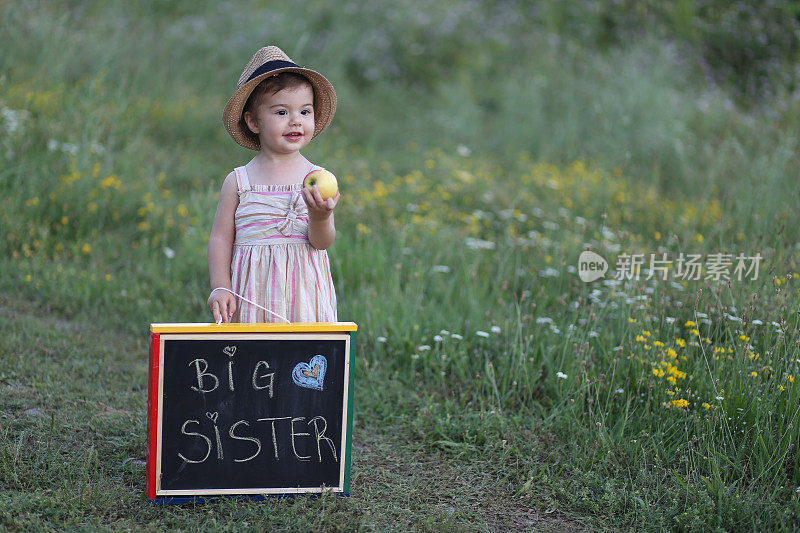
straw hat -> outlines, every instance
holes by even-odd
[[[298,66],[277,46],[268,46],[262,48],[255,53],[240,76],[236,91],[226,105],[223,114],[223,122],[226,129],[238,144],[256,151],[260,150],[260,143],[252,138],[252,133],[240,122],[245,104],[254,88],[266,78],[284,72],[295,72],[307,78],[313,87],[315,98],[314,104],[315,128],[312,139],[321,133],[331,122],[336,106],[337,100],[333,86],[325,77],[315,71]]]

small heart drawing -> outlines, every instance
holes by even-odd
[[[319,390],[323,390],[324,379],[327,367],[327,359],[322,355],[315,355],[310,361],[310,363],[301,362],[296,365],[292,373],[292,378],[295,384],[302,387]]]
[[[314,364],[314,368],[313,372],[311,371],[306,370],[302,370],[302,373],[304,376],[316,379],[319,377],[319,371],[320,367],[319,364]]]
[[[223,352],[229,356],[230,357],[231,357],[235,354],[236,350],[236,346],[228,346],[224,348],[223,347]]]
[[[214,413],[206,412],[206,416],[214,423],[216,424],[217,422],[218,416],[218,412],[212,412]]]

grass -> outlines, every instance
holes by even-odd
[[[484,459],[460,460],[447,449],[430,451],[413,441],[413,434],[402,424],[377,417],[373,405],[389,396],[398,401],[406,390],[384,377],[389,386],[380,398],[372,397],[367,383],[376,373],[362,368],[363,380],[357,391],[360,401],[355,431],[352,497],[299,498],[248,504],[225,501],[209,504],[159,508],[144,501],[144,463],[146,348],[140,337],[99,327],[83,320],[68,321],[52,317],[30,304],[15,305],[2,299],[2,391],[4,399],[0,469],[4,489],[0,500],[0,526],[10,530],[60,530],[77,528],[223,530],[303,529],[310,527],[332,530],[365,528],[382,530],[397,528],[513,529],[536,526],[571,527],[575,524],[553,509],[530,508],[526,496],[515,494],[513,485],[501,476],[487,476],[487,470],[499,469]]]
[[[797,168],[797,107],[789,97],[742,108],[732,88],[706,82],[693,43],[648,34],[595,50],[591,38],[572,32],[570,9],[547,8],[547,23],[512,3],[497,9],[452,1],[413,17],[410,3],[390,17],[381,5],[300,8],[221,10],[216,3],[96,3],[39,5],[0,3],[5,29],[0,67],[0,191],[0,315],[0,398],[0,524],[9,529],[473,529],[562,529],[791,530],[799,515],[800,349],[797,338],[800,298]],[[205,249],[221,178],[250,155],[229,141],[219,123],[220,112],[243,63],[266,38],[331,78],[341,101],[333,127],[311,145],[307,156],[337,173],[343,192],[331,256],[342,318],[359,323],[353,499],[328,498],[156,508],[144,502],[145,333],[149,322],[207,321]],[[613,279],[624,253],[669,258],[668,278]],[[759,274],[715,281],[709,253],[762,255]],[[588,247],[611,264],[605,279],[584,283],[577,277],[578,255]],[[680,254],[699,254],[705,267],[698,280],[684,280],[677,271]],[[475,27],[474,9],[486,10],[488,23]],[[267,37],[248,20],[263,20],[272,30]],[[410,35],[416,46],[399,46]]]

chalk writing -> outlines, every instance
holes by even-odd
[[[326,435],[328,424],[327,420],[322,416],[316,416],[305,422],[305,428],[301,423],[307,419],[301,416],[297,417],[284,416],[259,418],[256,422],[270,422],[270,436],[272,443],[272,456],[276,461],[281,459],[279,452],[281,448],[278,444],[278,437],[279,431],[276,427],[276,422],[289,420],[288,427],[280,430],[284,440],[287,433],[291,446],[292,454],[288,457],[292,457],[298,461],[308,461],[312,459],[313,455],[302,455],[298,448],[301,441],[307,449],[309,442],[304,437],[313,437],[319,463],[324,462],[330,456],[335,463],[339,461],[334,441]],[[201,426],[198,420],[192,419],[185,421],[181,429],[181,433],[189,437],[202,439],[206,446],[206,452],[202,459],[192,459],[178,451],[178,457],[188,463],[202,463],[209,459],[215,441],[216,447],[216,457],[219,462],[224,460],[224,445],[218,423],[218,412],[207,412],[206,416],[212,423],[214,435],[214,441],[201,432],[202,427],[197,431],[187,431],[187,425],[194,424]],[[247,462],[255,459],[262,453],[262,437],[257,431],[246,435],[245,430],[250,429],[251,425],[247,420],[238,420],[230,426],[227,435],[234,441],[251,442],[255,448],[254,453],[244,458],[234,458],[234,462]],[[331,454],[322,452],[327,449],[320,444],[324,442],[327,446]],[[313,433],[300,430],[313,427]],[[241,426],[242,430],[236,431]]]
[[[253,389],[258,390],[266,388],[269,389],[269,397],[273,399],[274,393],[274,372],[266,374],[258,375],[260,365],[264,365],[265,369],[269,369],[269,364],[265,361],[258,361],[255,366],[252,378]],[[260,385],[257,380],[268,378],[269,382],[264,385]]]
[[[219,379],[213,374],[206,372],[209,366],[207,361],[201,358],[197,358],[190,362],[189,366],[195,365],[197,382],[197,386],[192,385],[191,389],[201,393],[206,393],[214,391],[219,386]],[[203,388],[204,378],[207,376],[214,380],[214,386],[209,389]],[[202,370],[200,369],[202,364]]]
[[[292,378],[295,384],[299,386],[323,391],[324,380],[327,367],[327,359],[322,355],[315,355],[309,363],[301,362],[296,365],[292,373]]]
[[[162,441],[159,486],[166,491],[210,491],[235,488],[334,487],[345,476],[346,442],[348,337],[319,339],[305,334],[262,339],[248,333],[234,338],[214,337],[167,339],[163,346],[163,414],[161,420]]]
[[[207,448],[206,454],[203,459],[197,460],[193,460],[186,457],[179,452],[178,454],[179,458],[186,462],[191,463],[202,463],[209,457],[212,448],[212,444],[210,440],[201,433],[187,431],[186,428],[190,423],[194,423],[199,425],[199,420],[188,420],[181,426],[181,433],[188,436],[194,436],[202,438],[206,442]]]
[[[219,385],[219,378],[213,372],[209,371],[209,364],[207,360],[202,358],[197,358],[189,363],[190,367],[194,367],[196,383],[190,386],[191,390],[204,394],[215,391]],[[259,373],[270,369],[269,365],[266,361],[260,360],[254,366],[252,377],[252,386],[254,390],[268,389],[270,399],[274,397],[274,372],[264,373]],[[235,392],[234,380],[233,359],[227,360],[228,388],[231,392]],[[324,377],[324,365],[321,370],[318,369],[314,377],[309,379],[321,381]],[[236,347],[230,347],[234,349],[228,355],[232,357]],[[213,379],[213,386],[209,385]]]
[[[240,424],[244,424],[245,426],[249,426],[249,423],[245,420],[240,420],[231,426],[229,431],[229,435],[234,439],[248,441],[255,443],[257,448],[255,453],[249,457],[242,459],[238,459],[234,458],[234,462],[246,462],[256,457],[260,453],[261,449],[261,443],[259,439],[252,437],[240,436],[236,436],[234,433],[235,428]]]

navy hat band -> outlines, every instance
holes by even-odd
[[[245,83],[246,83],[261,75],[271,71],[283,68],[291,67],[292,68],[301,68],[296,64],[290,61],[278,60],[273,60],[265,63],[255,70],[249,77]]]

